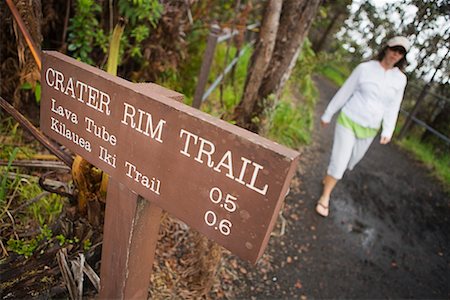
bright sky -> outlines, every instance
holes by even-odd
[[[421,44],[425,42],[428,38],[434,34],[439,31],[444,34],[446,30],[448,30],[450,25],[443,17],[437,21],[439,25],[436,29],[420,32],[418,37],[417,44]],[[416,58],[418,55],[418,48],[412,47],[407,56],[409,63],[409,67],[405,70],[410,71],[417,67],[417,63]],[[416,7],[412,5],[409,5],[404,7],[406,14],[406,19],[404,23],[410,23],[414,18],[417,11]],[[430,55],[430,60],[436,62],[436,66],[440,60],[447,52],[449,50],[443,47],[436,53]],[[398,0],[371,0],[371,3],[377,7],[380,8],[387,3],[393,3]],[[364,34],[361,30],[361,32],[352,32],[352,35],[356,41],[361,40],[362,42],[365,38]],[[361,0],[354,0],[351,7],[351,12],[355,13],[363,1]],[[395,15],[393,12],[392,20],[395,20],[395,25],[400,25],[400,17]],[[442,72],[438,72],[436,77],[446,77]],[[430,78],[434,70],[431,69],[429,72],[427,77]],[[369,58],[372,54],[370,50],[365,54]],[[382,42],[383,36],[380,36],[377,42]],[[364,23],[363,25],[359,28],[364,28]]]

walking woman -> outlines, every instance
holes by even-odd
[[[364,62],[358,65],[344,84],[332,99],[321,118],[321,123],[324,128],[329,124],[334,114],[340,111],[336,126],[331,157],[326,176],[323,181],[323,191],[316,207],[317,213],[325,217],[329,215],[329,207],[330,195],[336,184],[342,177],[346,169],[352,170],[363,157],[382,126],[380,144],[386,144],[390,142],[396,123],[407,80],[401,70],[407,62],[405,56],[410,47],[409,41],[404,37],[398,36],[389,40],[386,45],[380,52],[375,60]]]

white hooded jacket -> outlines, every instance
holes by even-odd
[[[344,84],[332,99],[321,118],[323,122],[329,123],[334,114],[341,109],[353,121],[362,126],[377,129],[382,125],[382,129],[381,136],[391,139],[394,130],[407,81],[406,76],[396,67],[385,71],[379,61],[372,60],[358,65]]]

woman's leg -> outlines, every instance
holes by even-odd
[[[337,181],[341,179],[349,163],[353,151],[353,147],[356,141],[356,138],[351,130],[339,124],[336,124],[332,152],[329,166],[325,177],[323,181],[323,191],[315,209],[321,216],[328,216],[329,210],[329,202],[331,193],[336,185]]]
[[[349,171],[350,170],[354,170],[353,169],[359,161],[363,158],[374,139],[376,137],[372,137],[370,138],[360,139],[356,139],[355,144],[353,148],[352,154],[349,161],[348,166]]]
[[[323,191],[321,196],[318,202],[316,207],[316,211],[321,215],[325,217],[328,216],[329,210],[329,202],[331,193],[335,186],[338,180],[333,177],[329,175],[326,175],[323,181]]]

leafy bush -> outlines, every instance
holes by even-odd
[[[150,28],[155,28],[159,19],[163,12],[163,5],[157,0],[119,0],[118,2],[119,14],[129,22],[125,27],[124,33],[122,37],[121,50],[122,55],[133,58],[138,60],[142,58],[142,42],[150,36]]]
[[[72,56],[82,61],[92,65],[98,65],[107,51],[108,45],[108,35],[104,33],[102,20],[102,6],[97,1],[91,0],[77,0],[75,4],[75,14],[70,20],[68,31],[68,50]],[[145,63],[142,60],[143,41],[149,37],[150,33],[150,29],[155,27],[163,11],[163,5],[157,0],[119,0],[117,3],[119,14],[127,21],[121,43],[120,57],[119,61],[130,57],[139,60],[140,64]],[[98,57],[100,53],[102,56]]]
[[[157,22],[159,19],[163,11],[163,6],[159,2],[159,0],[119,0],[118,2],[119,12],[121,16],[127,19],[130,23],[131,27],[134,27],[138,25],[138,22],[149,22],[152,27],[156,27]],[[142,31],[142,28],[138,30],[138,31]]]
[[[68,39],[68,50],[70,51],[72,56],[86,63],[93,65],[95,64],[92,55],[93,51],[95,47],[100,47],[105,54],[106,52],[107,46],[107,38],[97,19],[97,15],[101,13],[102,9],[100,4],[93,0],[77,0],[75,6],[75,15],[70,20]]]

